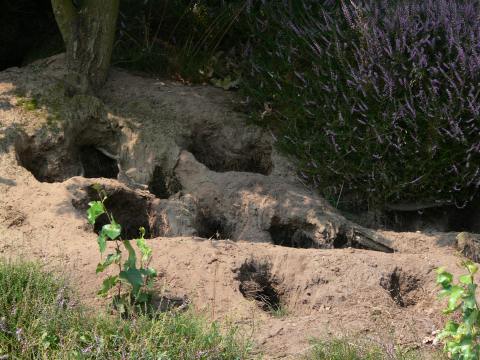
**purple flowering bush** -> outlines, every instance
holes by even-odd
[[[261,108],[260,123],[270,126],[277,134],[281,148],[301,160],[301,175],[315,182],[330,199],[346,208],[377,206],[402,202],[449,201],[461,206],[474,198],[480,185],[480,5],[474,0],[443,0],[405,1],[371,0],[346,2],[304,0],[296,2],[276,1],[263,2],[257,11],[249,15],[252,36],[249,49],[249,64],[245,91],[253,105]]]
[[[460,207],[474,199],[480,186],[480,20],[480,4],[474,0],[297,0],[165,1],[150,0],[143,2],[123,1],[119,37],[114,58],[115,63],[155,73],[176,73],[186,80],[207,82],[213,79],[231,79],[236,85],[241,75],[240,88],[247,97],[258,123],[268,127],[277,135],[281,149],[294,156],[302,177],[312,182],[334,203],[345,209],[361,210],[371,206],[381,208],[387,204],[408,203],[451,202]]]

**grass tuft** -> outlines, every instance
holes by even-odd
[[[314,340],[312,343],[312,350],[305,356],[304,360],[413,360],[434,359],[438,360],[447,358],[439,352],[431,353],[427,355],[414,350],[392,347],[388,349],[375,344],[365,342],[351,341],[348,339],[341,338],[327,341]]]

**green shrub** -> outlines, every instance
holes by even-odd
[[[440,297],[448,297],[448,305],[443,313],[453,315],[458,314],[458,316],[453,316],[446,324],[444,328],[437,338],[445,343],[444,349],[451,359],[456,360],[476,360],[480,358],[480,310],[476,298],[477,285],[474,281],[474,276],[478,270],[477,265],[470,261],[465,261],[463,265],[467,273],[459,277],[457,285],[453,281],[453,275],[449,273],[443,268],[437,269],[437,282],[441,287]]]

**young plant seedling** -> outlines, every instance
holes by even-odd
[[[139,238],[134,240],[141,254],[141,258],[137,262],[137,255],[132,245],[130,240],[124,240],[121,236],[121,225],[116,222],[112,214],[107,209],[105,205],[107,198],[106,192],[98,185],[94,185],[94,189],[97,191],[100,200],[90,202],[87,212],[87,217],[90,224],[94,225],[99,217],[104,214],[107,216],[109,223],[102,226],[97,239],[101,255],[103,259],[97,266],[96,271],[97,274],[104,271],[112,265],[116,265],[118,269],[118,273],[107,277],[103,282],[102,287],[97,294],[104,297],[109,293],[111,289],[116,288],[117,293],[114,299],[114,304],[121,313],[125,312],[125,305],[132,304],[140,304],[147,303],[149,298],[147,289],[153,287],[153,280],[157,275],[155,270],[149,267],[152,256],[152,250],[148,245],[145,239],[145,230],[142,226],[139,230]],[[107,247],[107,241],[114,241],[115,245],[115,251],[103,257]],[[127,259],[123,262],[122,244],[128,255]],[[124,283],[128,289],[126,294],[121,292]]]
[[[457,285],[453,281],[453,275],[442,268],[437,269],[437,284],[441,285],[440,297],[448,297],[448,304],[447,308],[443,310],[444,314],[459,315],[454,317],[459,320],[450,319],[446,324],[443,330],[438,334],[437,339],[444,342],[444,351],[448,353],[450,359],[457,360],[475,360],[480,359],[480,313],[478,304],[476,300],[476,294],[477,284],[474,283],[474,276],[478,269],[477,265],[470,261],[464,261],[462,264],[467,271],[467,273],[459,277]]]

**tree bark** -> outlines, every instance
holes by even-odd
[[[99,89],[105,82],[109,68],[114,41],[119,4],[119,0],[76,0],[74,5],[73,0],[51,0],[55,17],[66,46],[67,84],[77,92],[85,93]]]

